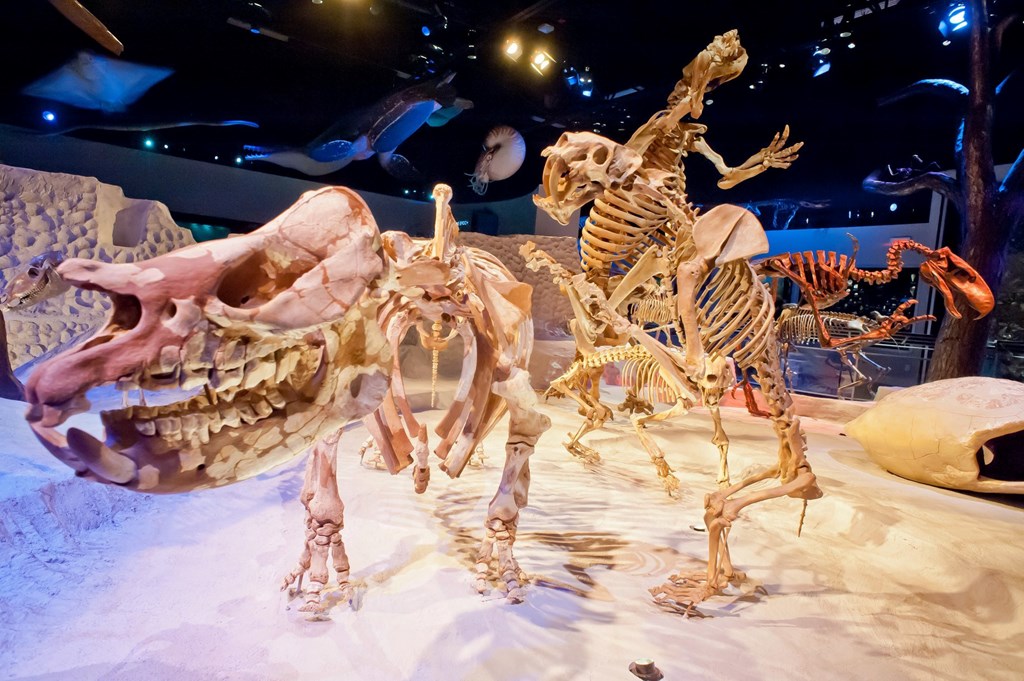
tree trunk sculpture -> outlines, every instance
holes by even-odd
[[[992,58],[1008,19],[990,28],[987,0],[971,0],[968,4],[970,11],[970,65],[968,87],[949,80],[927,80],[918,82],[887,101],[894,101],[913,94],[928,93],[944,95],[966,105],[955,146],[957,173],[955,178],[939,171],[928,171],[905,178],[883,178],[879,171],[864,180],[865,190],[890,195],[906,195],[922,190],[936,191],[950,201],[961,217],[963,241],[959,251],[988,284],[997,299],[1006,264],[1006,250],[1012,230],[1024,220],[1024,149],[1018,156],[1002,183],[996,181],[992,145],[993,115],[992,105],[1006,81],[993,88]],[[981,320],[947,315],[941,325],[928,374],[928,381],[979,374],[981,370],[992,321],[991,317]]]

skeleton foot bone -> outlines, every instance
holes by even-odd
[[[339,495],[336,466],[338,441],[342,432],[338,431],[324,438],[315,446],[308,462],[304,485],[300,498],[306,509],[306,527],[304,545],[297,566],[283,580],[282,591],[296,585],[290,595],[304,594],[304,604],[299,608],[301,612],[322,613],[326,607],[321,601],[321,594],[329,582],[329,561],[334,566],[339,588],[345,590],[349,584],[349,562],[341,535],[344,524],[344,505]],[[303,577],[309,574],[309,585],[304,593],[302,589]]]

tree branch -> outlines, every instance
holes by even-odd
[[[954,204],[958,212],[962,215],[963,201],[961,188],[959,180],[940,172],[929,172],[901,181],[890,181],[881,179],[879,171],[875,171],[863,180],[862,186],[867,191],[887,195],[895,195],[902,196],[925,190],[930,190],[938,193]]]
[[[1000,207],[1011,221],[1011,228],[1015,227],[1024,217],[1024,150],[1023,148],[1000,185],[997,194]]]
[[[956,102],[962,105],[966,103],[969,92],[967,87],[955,81],[944,79],[924,79],[916,82],[890,95],[879,100],[879,105],[887,105],[920,94],[937,95]]]

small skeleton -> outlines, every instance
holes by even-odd
[[[965,261],[946,248],[932,249],[910,239],[899,239],[892,242],[887,252],[887,269],[875,271],[860,269],[855,266],[859,245],[856,238],[849,234],[853,244],[853,252],[849,256],[831,251],[785,253],[765,259],[755,265],[758,273],[764,276],[789,279],[796,283],[802,294],[805,308],[810,310],[818,323],[822,348],[837,348],[859,342],[859,336],[833,338],[819,312],[827,309],[848,295],[850,281],[873,285],[884,284],[893,281],[903,269],[903,252],[908,250],[923,255],[925,259],[920,266],[921,278],[935,287],[942,295],[948,311],[955,317],[961,316],[954,293],[960,295],[969,306],[984,317],[994,307],[994,299],[990,289],[977,272]],[[891,317],[885,328],[893,332],[920,321],[935,319],[930,314],[907,318],[902,313],[911,306],[905,302]]]
[[[845,313],[826,312],[820,312],[820,317],[832,338],[838,339],[858,337],[858,342],[835,348],[844,368],[850,375],[850,381],[844,385],[840,384],[837,389],[838,395],[864,385],[872,386],[889,372],[889,368],[877,363],[864,354],[864,350],[878,342],[885,340],[886,336],[870,333],[879,329],[884,321],[893,319],[893,315],[886,317],[876,312],[871,318]],[[788,381],[792,386],[792,374],[789,362],[789,354],[792,346],[823,347],[818,320],[810,310],[799,308],[795,305],[786,305],[776,322],[776,331],[782,350],[783,365]],[[875,375],[871,378],[860,370],[861,360],[875,368]]]
[[[843,315],[823,312],[850,294],[850,281],[871,285],[885,284],[894,280],[903,269],[903,251],[920,253],[925,259],[920,268],[921,278],[936,287],[942,295],[949,313],[960,318],[956,295],[960,296],[983,317],[994,307],[994,298],[986,283],[970,265],[946,248],[932,249],[910,239],[899,239],[892,242],[887,252],[887,269],[875,271],[856,268],[859,241],[850,234],[853,245],[852,254],[838,254],[834,251],[794,252],[770,257],[754,265],[760,275],[776,278],[789,278],[800,288],[803,302],[801,310],[806,312],[817,328],[814,336],[821,348],[837,350],[842,364],[851,375],[852,381],[838,390],[840,394],[865,383],[868,379],[851,360],[851,356],[867,359],[863,352],[866,347],[882,340],[891,339],[895,333],[917,322],[936,319],[933,315],[905,316],[906,310],[916,304],[916,300],[905,301],[887,317],[879,315],[858,334],[845,333],[851,326],[842,324]],[[780,316],[779,324],[806,326],[809,318],[801,314],[789,321]],[[785,342],[780,331],[780,341]]]
[[[67,291],[70,287],[57,272],[57,268],[63,260],[62,255],[55,253],[44,253],[35,257],[11,279],[0,296],[0,308],[13,309],[27,308]]]

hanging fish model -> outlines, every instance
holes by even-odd
[[[526,152],[526,144],[520,133],[508,126],[497,126],[490,131],[485,139],[484,150],[477,162],[474,173],[469,175],[471,188],[479,195],[485,194],[489,183],[509,178],[523,165]]]
[[[404,89],[383,99],[371,108],[368,114],[360,118],[354,130],[344,124],[336,124],[303,148],[246,146],[246,160],[262,161],[297,170],[307,175],[324,175],[339,170],[355,160],[362,160],[376,155],[383,168],[394,177],[407,180],[417,179],[418,172],[405,157],[395,153],[397,147],[424,125],[442,125],[463,110],[472,107],[472,102],[457,97],[451,82],[455,74],[449,73],[442,77]]]

